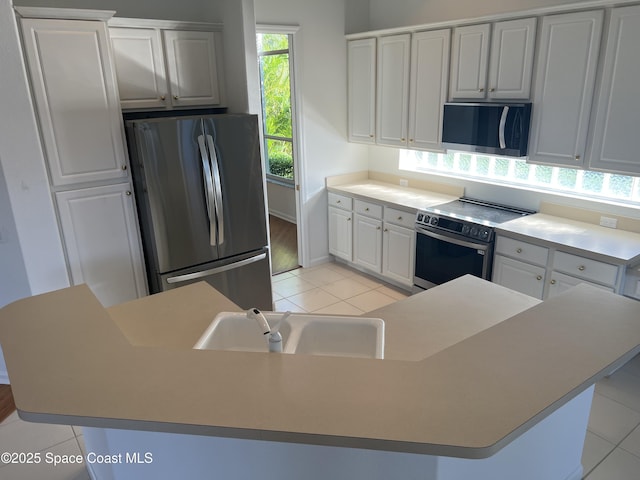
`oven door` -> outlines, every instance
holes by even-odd
[[[485,279],[490,279],[493,248],[491,243],[475,242],[469,239],[445,232],[437,232],[418,227],[416,227],[416,247],[414,285],[426,289],[446,282],[464,275],[469,274]]]

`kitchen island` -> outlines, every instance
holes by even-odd
[[[87,447],[142,454],[140,464],[93,465],[100,478],[168,478],[179,473],[195,479],[207,472],[219,474],[219,478],[412,478],[435,479],[470,478],[537,478],[569,480],[581,478],[580,456],[587,424],[593,383],[638,353],[640,342],[640,303],[583,285],[544,303],[468,275],[366,315],[382,317],[386,323],[385,360],[217,351],[190,350],[217,312],[239,310],[219,293],[202,283],[148,297],[104,310],[86,287],[75,287],[19,301],[0,310],[0,335],[20,416],[25,420],[86,426]],[[163,445],[173,454],[163,455],[156,449],[152,462],[144,464],[146,449]]]

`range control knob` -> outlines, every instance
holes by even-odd
[[[424,215],[420,213],[417,216],[417,220],[418,222],[422,222],[424,217]]]
[[[437,225],[438,223],[438,217],[431,217],[430,222],[431,225]]]
[[[479,231],[478,227],[475,227],[475,226],[471,228],[470,233],[472,237],[477,237],[479,232]]]
[[[481,240],[488,241],[490,234],[490,233],[489,229],[485,228],[481,228],[480,230],[479,237]]]
[[[469,235],[470,230],[470,226],[465,224],[465,225],[462,226],[462,231],[461,231],[463,235]]]

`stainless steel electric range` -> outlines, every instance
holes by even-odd
[[[492,268],[496,226],[519,217],[535,213],[534,211],[462,197],[458,200],[419,211],[416,216],[416,246],[414,284],[417,290],[430,288],[466,274],[471,274],[490,281]]]

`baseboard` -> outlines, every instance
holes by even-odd
[[[270,209],[268,214],[278,218],[279,218],[290,223],[296,224],[297,223],[297,219],[286,213]]]
[[[313,267],[330,262],[333,260],[333,256],[325,255],[327,256],[320,257],[309,261],[309,266],[308,264],[307,268]]]
[[[9,377],[7,371],[0,371],[0,384],[5,384],[9,385],[10,383]]]

